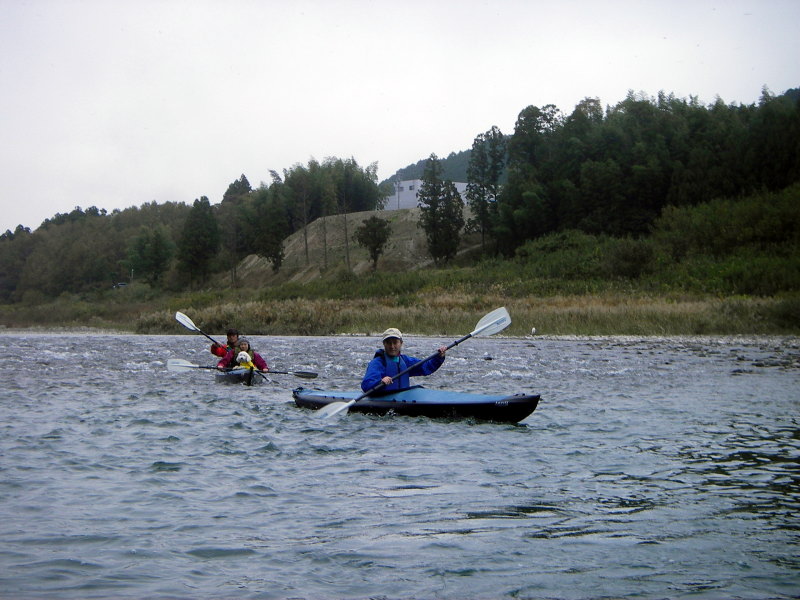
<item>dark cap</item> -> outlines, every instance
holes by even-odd
[[[234,328],[231,328],[227,330],[226,335],[237,335],[238,337],[239,333],[238,330]]]

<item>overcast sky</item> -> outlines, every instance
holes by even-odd
[[[20,224],[36,229],[44,219],[80,206],[120,210],[155,200],[187,202],[204,195],[217,204],[230,183],[245,174],[253,187],[298,163],[329,157],[355,158],[362,167],[377,161],[380,181],[424,157],[469,149],[475,136],[495,126],[511,135],[517,115],[525,106],[553,104],[568,114],[584,97],[598,97],[604,105],[615,105],[631,90],[654,96],[661,90],[710,105],[718,95],[726,104],[756,103],[765,85],[776,95],[800,84],[800,0],[571,0],[159,0],[0,0],[0,232]]]

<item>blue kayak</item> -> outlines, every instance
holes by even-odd
[[[384,415],[389,413],[408,416],[423,416],[437,418],[470,418],[499,422],[516,423],[528,417],[535,409],[540,399],[539,395],[516,394],[512,395],[490,395],[430,389],[420,386],[414,386],[403,390],[390,392],[377,392],[353,404],[349,410],[355,412]],[[307,389],[301,387],[292,391],[296,406],[316,410],[334,402],[346,402],[357,398],[363,394],[359,391],[330,391]]]

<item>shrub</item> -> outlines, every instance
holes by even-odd
[[[730,199],[718,199],[695,206],[678,208],[673,206],[666,207],[654,224],[652,237],[659,244],[677,261],[693,254],[709,254],[718,258],[738,251],[744,247],[760,251],[771,250],[786,244],[795,245],[800,241],[800,183],[779,192],[758,194],[744,198]]]
[[[579,231],[566,231],[548,235],[525,243],[516,251],[516,263],[523,265],[527,277],[535,277],[569,279],[594,279],[602,272],[604,251],[609,238],[584,233]]]
[[[768,320],[773,323],[779,331],[783,331],[800,332],[800,296],[793,296],[782,298],[776,303],[770,306],[766,311]]]
[[[606,272],[612,277],[620,277],[630,279],[638,279],[644,274],[652,272],[655,258],[655,252],[653,246],[649,241],[626,238],[615,240],[609,244],[606,259]]]
[[[800,291],[800,259],[797,255],[790,257],[781,257],[761,255],[752,256],[747,253],[741,252],[720,263],[721,277],[725,284],[727,293],[767,296],[776,294],[783,291]]]

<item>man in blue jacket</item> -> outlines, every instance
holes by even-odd
[[[444,363],[447,347],[443,346],[438,349],[438,354],[429,360],[424,361],[401,353],[403,342],[402,332],[395,328],[389,328],[382,335],[384,350],[378,350],[369,364],[361,384],[362,391],[366,392],[372,389],[382,381],[385,385],[384,390],[398,390],[410,387],[409,376],[426,376],[432,374]],[[395,381],[395,375],[416,364],[409,372],[402,375]]]

